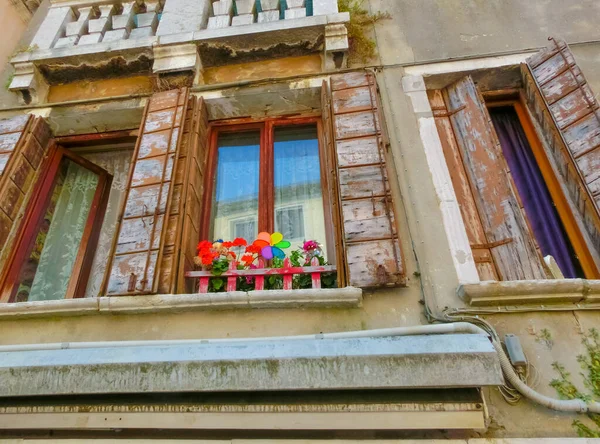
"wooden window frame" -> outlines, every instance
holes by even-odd
[[[0,302],[14,302],[20,270],[27,259],[27,255],[36,237],[39,225],[46,211],[60,163],[65,158],[97,174],[99,178],[82,237],[64,299],[80,298],[84,296],[88,278],[90,273],[95,251],[109,197],[112,177],[107,171],[62,146],[55,145],[46,163],[43,167],[42,174],[34,188],[33,196],[27,207],[14,248],[8,261],[9,265],[1,284]]]
[[[517,115],[545,182],[575,253],[578,258],[586,279],[600,279],[600,271],[596,265],[581,231],[578,225],[573,211],[563,191],[558,177],[556,176],[529,114],[527,110],[526,99],[522,90],[518,89],[511,90],[491,91],[484,94],[486,108],[503,107],[513,107]]]
[[[220,134],[256,130],[260,131],[259,167],[258,232],[265,231],[270,233],[274,231],[275,216],[274,169],[274,131],[276,127],[302,126],[316,124],[319,149],[320,173],[325,223],[325,232],[327,247],[327,258],[330,263],[335,265],[336,259],[335,237],[331,204],[332,200],[331,189],[332,185],[327,174],[327,147],[325,142],[321,117],[316,116],[303,117],[281,117],[257,119],[233,119],[211,122],[209,126],[209,146],[203,202],[204,210],[200,233],[202,239],[207,239],[209,235],[212,215],[212,201],[214,190],[214,178],[217,171],[217,164],[218,138]]]

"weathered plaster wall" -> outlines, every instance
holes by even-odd
[[[550,0],[525,2],[518,0],[440,0],[432,1],[410,0],[368,0],[371,12],[390,12],[391,19],[381,21],[376,27],[375,36],[380,57],[372,62],[385,65],[422,63],[517,52],[545,47],[549,36],[560,37],[568,42],[596,94],[600,94],[600,35],[597,24],[600,19],[600,3],[594,0],[580,0],[574,1]]]
[[[15,49],[22,33],[23,33],[27,26],[25,22],[19,15],[15,7],[11,4],[10,0],[0,0],[0,27],[2,39],[2,43],[0,46],[0,61],[3,65],[6,63]]]
[[[381,57],[384,64],[422,62],[536,48],[545,45],[548,36],[560,37],[571,43],[599,40],[597,24],[600,13],[600,3],[594,0],[580,0],[576,1],[550,0],[525,2],[518,0],[444,0],[432,1],[410,0],[368,0],[372,10],[387,11],[392,15],[392,20],[387,20],[378,25],[377,35]]]
[[[272,309],[208,311],[202,312],[186,312],[166,314],[81,316],[10,320],[0,321],[0,344],[44,343],[70,341],[178,339],[225,338],[292,335],[328,332],[361,330],[406,325],[421,324],[418,285],[417,280],[411,280],[410,287],[399,290],[368,292],[364,294],[363,307],[358,309],[290,309],[286,310]]]
[[[21,23],[21,19],[16,16],[9,21],[10,25],[3,22],[5,18],[3,7],[4,3],[8,4],[7,8],[12,8],[9,6],[10,0],[0,0],[0,35],[2,39],[0,46],[0,51],[6,50],[6,54],[0,58],[0,109],[18,106],[17,96],[6,89],[6,85],[13,72],[12,66],[8,64],[8,60],[16,49],[26,49],[33,36],[44,18],[49,4],[49,0],[44,1],[26,26],[15,28],[15,33],[10,33],[11,25],[15,27],[18,22]],[[9,41],[11,43],[5,47],[5,41]]]

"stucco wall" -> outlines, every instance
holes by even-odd
[[[10,0],[0,0],[0,27],[2,38],[2,43],[0,46],[0,60],[3,64],[6,63],[15,49],[20,37],[27,26],[25,22],[18,14],[14,6],[11,5]]]

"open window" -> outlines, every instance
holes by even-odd
[[[11,302],[39,301],[81,297],[85,296],[92,265],[96,255],[98,242],[110,195],[112,176],[104,169],[85,157],[63,147],[58,147],[50,159],[26,214],[25,222],[13,255],[2,289],[2,300]]]
[[[556,278],[580,278],[597,279],[600,275],[600,219],[597,206],[597,191],[594,186],[600,163],[598,106],[565,43],[554,41],[552,47],[529,59],[511,82],[510,87],[497,84],[493,73],[476,73],[485,89],[478,88],[470,75],[439,90],[430,90],[429,95],[441,142],[481,280],[510,280]],[[500,78],[508,77],[506,70]]]

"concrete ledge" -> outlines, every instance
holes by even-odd
[[[310,289],[283,291],[271,290],[243,292],[233,292],[198,294],[189,294],[113,297],[108,297],[0,304],[0,320],[4,319],[61,316],[74,316],[108,314],[136,313],[177,312],[196,310],[217,310],[269,308],[353,308],[360,307],[362,303],[362,289],[353,287],[327,289]]]
[[[457,293],[462,300],[473,306],[491,306],[541,304],[545,305],[563,303],[591,304],[600,302],[600,280],[565,279],[563,280],[534,280],[512,281],[486,281],[475,284],[466,284],[458,286]]]
[[[116,348],[104,343],[92,348],[15,351],[0,352],[0,397],[89,394],[134,393],[322,390],[353,389],[459,388],[498,385],[504,383],[497,354],[486,335],[471,334],[335,339],[306,339],[294,340],[278,339],[259,341],[201,342],[167,345],[130,345]]]

